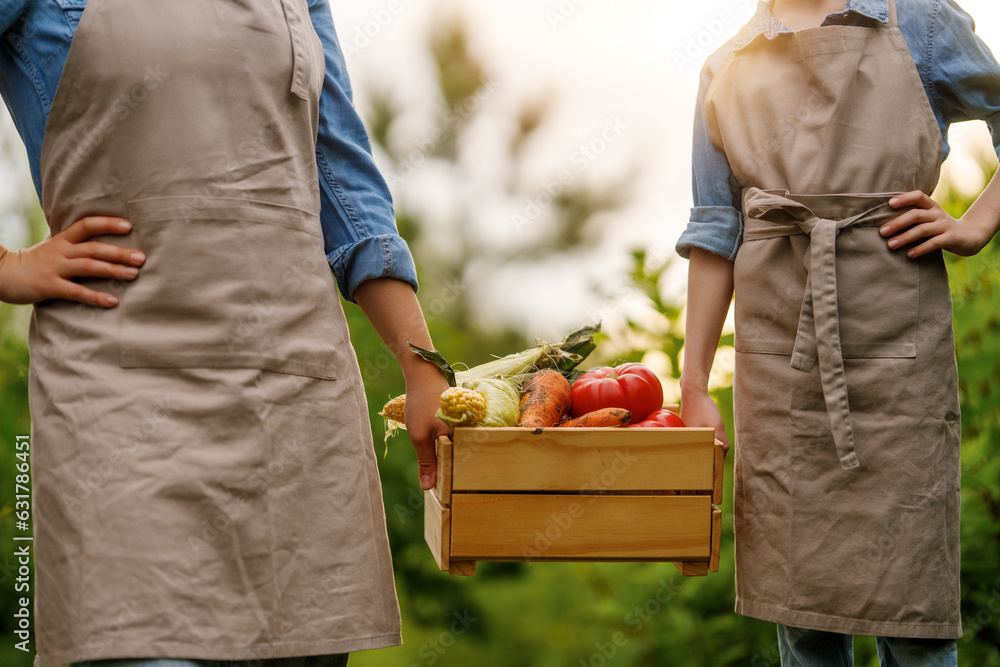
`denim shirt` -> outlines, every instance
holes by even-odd
[[[328,0],[308,0],[313,26],[324,47],[326,72],[319,107],[319,123],[316,156],[320,184],[321,220],[327,256],[343,296],[351,301],[355,289],[367,279],[392,276],[417,286],[416,269],[406,242],[398,235],[390,192],[372,157],[368,135],[352,103],[352,93],[343,55],[337,39]],[[52,101],[86,0],[0,0],[0,91],[26,147],[34,185],[41,200],[40,158],[43,136]]]
[[[1000,66],[987,46],[975,35],[973,19],[952,0],[896,0],[899,26],[915,64],[941,131],[944,157],[950,152],[946,134],[951,123],[969,120],[985,120],[989,126],[996,151],[1000,156]],[[706,93],[715,72],[731,50],[741,48],[755,39],[773,39],[782,32],[792,32],[770,13],[770,3],[760,2],[755,16],[728,42],[708,58],[702,71],[695,113],[692,168],[694,205],[688,226],[677,242],[676,251],[687,259],[693,246],[734,261],[742,241],[743,225],[741,194],[742,187],[735,177],[724,152],[718,149],[710,139],[705,110]],[[888,18],[888,0],[850,0],[843,12],[828,15],[822,25],[871,25],[874,20],[885,24]]]

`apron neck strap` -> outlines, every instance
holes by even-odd
[[[888,0],[888,15],[887,26],[890,28],[898,28],[898,19],[897,15],[896,6],[894,0]]]

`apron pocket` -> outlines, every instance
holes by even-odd
[[[126,286],[120,302],[119,362],[122,367],[173,368],[189,367],[253,368],[332,380],[336,377],[339,302],[332,275],[324,255],[322,234],[317,216],[299,209],[262,202],[220,197],[157,197],[129,201],[128,216],[133,225],[133,246],[146,253],[146,261],[137,278]]]
[[[735,305],[735,348],[736,352],[792,356],[797,326],[801,312],[806,276],[803,257],[808,253],[808,236],[797,235],[743,242],[734,263]]]
[[[843,358],[914,358],[916,354],[916,338],[919,314],[919,283],[921,262],[908,258],[902,251],[890,251],[874,226],[857,226],[842,230],[837,239],[837,285]]]
[[[902,252],[890,251],[874,226],[856,226],[841,230],[836,243],[837,298],[842,357],[847,358],[915,358],[919,310],[920,260],[912,260]],[[736,352],[792,355],[796,340],[796,331],[802,310],[810,248],[808,236],[799,235],[744,242],[734,264],[736,332],[735,346]],[[816,349],[805,350],[815,359]]]

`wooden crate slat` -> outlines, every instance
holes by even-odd
[[[684,561],[676,562],[676,561],[672,563],[678,571],[684,576],[706,576],[709,570],[708,563],[701,561]]]
[[[594,496],[454,493],[452,497],[451,518],[451,560],[551,559],[666,560],[705,559],[706,563],[711,553],[711,498],[707,496],[666,496],[616,495]]]
[[[475,561],[459,561],[451,560],[448,571],[450,575],[465,576],[471,576],[475,574]]]
[[[721,509],[713,505],[712,510],[712,526],[711,530],[712,536],[712,548],[709,563],[709,570],[713,572],[718,572],[719,568],[722,516]]]
[[[451,513],[450,508],[441,505],[432,490],[426,490],[425,495],[424,532],[425,540],[429,547],[439,568],[443,571],[450,571],[450,559],[449,554],[451,546]]]
[[[591,490],[626,491],[666,490],[716,492],[714,438],[712,429],[634,429],[626,431],[617,429],[542,429],[537,432],[519,428],[459,429],[455,430],[452,452],[452,491],[562,491],[575,492]]]
[[[714,447],[714,461],[713,468],[714,472],[713,495],[712,500],[713,504],[718,505],[722,504],[723,496],[724,462],[725,452],[722,443],[716,439]]]
[[[450,506],[452,489],[452,459],[453,445],[451,439],[446,436],[439,436],[435,444],[437,463],[437,479],[433,490],[440,504],[445,507]]]

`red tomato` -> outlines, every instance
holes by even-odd
[[[638,423],[633,423],[628,427],[686,427],[686,425],[680,417],[675,413],[669,410],[662,409],[651,414],[644,420]]]
[[[626,363],[615,368],[605,367],[589,371],[581,375],[572,385],[570,412],[572,417],[578,417],[593,411],[605,408],[621,408],[629,410],[632,415],[631,423],[635,424],[662,407],[663,401],[662,386],[658,378],[650,369],[639,363]]]

